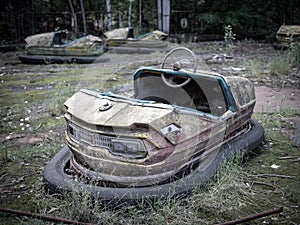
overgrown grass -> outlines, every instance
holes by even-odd
[[[288,57],[284,56],[276,56],[276,57],[272,59],[270,63],[269,62],[270,75],[284,75],[288,74],[288,72],[290,68],[289,60]]]
[[[272,113],[264,113],[260,115],[260,120],[265,129],[265,143],[260,156],[256,158],[252,159],[251,168],[255,173],[251,175],[256,193],[263,196],[264,202],[256,197],[256,202],[261,205],[266,203],[275,207],[282,206],[284,207],[284,213],[279,216],[275,217],[277,221],[272,221],[271,217],[268,221],[271,224],[297,224],[299,221],[299,207],[300,201],[299,186],[300,182],[299,169],[299,158],[300,156],[299,149],[293,146],[293,142],[295,127],[292,118],[300,115],[300,112],[295,110],[281,108],[277,111]]]
[[[258,59],[251,59],[253,60],[248,60],[246,64],[249,69],[249,75],[251,76],[255,75],[253,76],[262,77],[263,75],[263,67],[261,63]]]
[[[284,213],[263,218],[250,222],[250,224],[295,224],[298,218],[298,209],[293,206],[299,204],[298,182],[286,182],[290,179],[297,179],[297,164],[286,160],[278,160],[281,156],[292,155],[299,156],[297,149],[292,147],[290,137],[283,136],[282,129],[293,129],[285,118],[292,117],[300,113],[292,110],[282,109],[272,114],[268,113],[262,115],[258,115],[266,131],[265,145],[259,150],[243,159],[239,156],[235,157],[228,161],[217,173],[215,178],[204,187],[198,188],[186,197],[179,199],[174,198],[160,199],[151,204],[143,204],[123,206],[116,208],[111,208],[94,201],[89,197],[88,193],[81,195],[75,192],[65,195],[63,199],[60,199],[41,191],[43,184],[40,180],[35,183],[34,194],[31,201],[36,203],[36,212],[85,222],[107,224],[214,224],[234,220],[241,217],[284,206]],[[21,224],[31,224],[37,221],[29,219]],[[277,169],[273,169],[272,165],[278,165]]]
[[[291,46],[290,55],[290,59],[291,63],[295,66],[300,66],[300,44],[298,41],[297,43],[293,43]]]
[[[285,52],[282,54],[278,54],[270,61],[269,66],[269,71],[270,75],[288,75],[290,68],[292,68],[294,66],[298,67],[299,65],[300,67],[300,43],[293,43],[289,49]]]
[[[33,134],[30,138],[39,138],[38,144],[34,144],[26,143],[26,141],[21,139],[22,137],[26,138],[26,136],[21,136],[11,140],[5,140],[0,148],[1,155],[6,156],[0,158],[2,162],[9,161],[9,162],[26,161],[28,162],[40,158],[48,159],[49,157],[53,157],[55,152],[57,152],[60,147],[61,149],[63,142],[64,144],[63,134],[56,132],[50,130],[47,134],[42,137],[38,137]]]
[[[264,110],[264,111],[260,116],[260,120],[265,130],[265,134],[267,139],[271,140],[280,141],[287,141],[289,142],[292,138],[292,134],[294,127],[293,123],[290,118],[292,117],[299,116],[300,112],[299,111],[287,108],[284,108],[285,96],[282,96],[281,101],[279,108],[279,110],[275,112],[269,112],[271,105],[273,104],[271,100],[269,104],[268,104]],[[283,131],[287,131],[285,133],[289,138],[284,140],[282,133]]]
[[[52,116],[59,116],[65,112],[64,102],[71,96],[74,94],[74,86],[65,82],[61,82],[56,84],[53,90],[49,96],[50,101],[49,102],[48,107],[47,107]]]
[[[284,109],[273,114],[268,113],[261,116],[261,122],[267,131],[265,148],[259,151],[258,155],[250,156],[243,165],[241,157],[237,156],[228,161],[218,172],[213,180],[204,187],[195,190],[187,197],[180,199],[171,198],[158,200],[151,204],[143,204],[123,206],[116,208],[111,208],[94,201],[87,193],[81,195],[76,192],[65,194],[63,199],[48,194],[44,190],[41,174],[31,185],[31,189],[21,198],[30,202],[30,207],[26,206],[26,210],[42,214],[55,216],[85,222],[100,224],[213,224],[232,220],[252,214],[284,206],[284,213],[280,215],[275,215],[250,222],[250,224],[292,224],[297,221],[297,210],[292,206],[298,204],[300,199],[297,182],[286,182],[287,178],[267,176],[267,175],[278,174],[282,176],[289,176],[299,180],[296,176],[297,170],[297,164],[286,161],[279,161],[275,158],[280,156],[289,149],[288,154],[298,154],[296,149],[291,147],[290,141],[281,134],[280,129],[276,130],[276,137],[271,132],[273,128],[285,128],[286,121],[282,116],[294,116],[296,112]],[[37,147],[34,151],[29,148],[22,153],[17,151],[9,156],[10,160],[29,161],[33,164],[32,158],[48,154],[50,149]],[[52,223],[30,218],[20,219],[14,217],[7,220],[7,224],[52,224]],[[52,147],[51,153],[45,158],[51,158],[56,150]],[[274,164],[280,166],[276,171],[270,166]],[[273,142],[270,148],[269,142]]]
[[[69,194],[65,194],[62,200],[60,199],[41,191],[43,184],[40,180],[36,182],[34,186],[32,202],[36,204],[35,209],[37,213],[44,214],[48,214],[59,217],[66,218],[78,221],[99,224],[99,220],[103,224],[212,224],[229,219],[234,219],[232,212],[240,207],[242,203],[246,204],[246,200],[241,194],[241,198],[239,195],[249,188],[246,185],[240,182],[240,178],[242,170],[241,163],[241,158],[238,157],[231,160],[219,171],[214,180],[205,187],[193,191],[193,193],[186,198],[179,199],[175,198],[159,199],[152,203],[142,203],[135,205],[122,206],[115,208],[107,207],[92,199],[88,193],[80,194],[75,191]],[[20,224],[31,224],[37,221],[29,219]]]

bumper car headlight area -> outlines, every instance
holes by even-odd
[[[146,156],[146,152],[147,153],[143,144],[142,141],[137,140],[123,139],[112,139],[112,147],[109,151],[113,154],[118,155],[129,158],[143,158]]]
[[[68,127],[67,132],[71,140],[75,141],[77,143],[87,144],[94,147],[98,147],[107,149],[111,154],[128,158],[142,158],[146,157],[147,153],[146,149],[142,141],[136,138],[118,138],[106,135],[104,135],[85,129],[73,124],[68,123]]]

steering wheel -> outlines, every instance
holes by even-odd
[[[164,83],[168,86],[173,88],[177,88],[182,87],[189,83],[191,80],[191,79],[189,76],[184,82],[180,83],[177,83],[173,82],[174,78],[174,76],[170,76],[169,78],[166,78],[164,73],[162,73],[161,76]]]
[[[162,63],[161,68],[164,69],[173,69],[174,71],[178,71],[181,69],[190,70],[195,73],[197,69],[198,64],[196,55],[189,49],[184,47],[179,47],[172,50],[168,53],[165,56]],[[174,80],[174,76],[170,76],[168,79],[163,72],[161,76],[164,83],[168,86],[174,88],[176,88],[184,86],[190,82],[191,78],[189,77],[181,83],[176,83],[172,80]]]

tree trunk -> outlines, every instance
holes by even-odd
[[[119,27],[122,28],[123,26],[123,21],[122,14],[119,10],[118,12],[119,16]]]
[[[35,25],[34,10],[34,5],[33,0],[31,2],[31,22],[32,24],[31,25],[32,31],[31,31],[33,35],[35,32]],[[14,26],[15,29],[15,25],[14,21],[15,23],[14,19],[12,22]],[[9,0],[9,4],[11,5],[10,2]],[[15,31],[16,33],[16,30]]]
[[[139,27],[142,28],[142,0],[139,0]]]
[[[84,7],[83,0],[80,0],[81,11],[82,17],[83,22],[84,34],[87,34],[86,20]]]
[[[72,20],[71,22],[72,30],[77,34],[78,32],[78,28],[76,14],[75,14],[72,2],[72,0],[69,0],[69,4],[72,16]]]
[[[132,1],[134,0],[129,0],[130,4],[129,3],[128,16],[128,27],[131,27],[131,21],[132,7]]]
[[[162,30],[163,27],[162,22],[162,0],[157,0],[158,18],[158,29],[161,30]]]
[[[110,0],[106,0],[107,11],[108,21],[107,27],[109,31],[111,29],[112,21],[111,6]]]
[[[54,11],[55,13],[54,1],[53,0],[50,0],[50,7],[51,15],[51,19],[53,26],[52,32],[56,26],[55,15]],[[50,27],[49,25],[47,26]],[[49,21],[47,22],[49,23]]]

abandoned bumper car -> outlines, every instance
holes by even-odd
[[[135,37],[134,30],[131,26],[126,28],[120,28],[109,31],[104,33],[105,47],[109,52],[116,53],[120,53],[131,54],[135,53],[142,54],[147,54],[158,51],[161,52],[165,52],[171,50],[168,48],[169,42],[165,40],[167,39],[168,35],[165,33],[158,30],[155,30],[151,32]]]
[[[299,44],[300,46],[300,26],[298,25],[282,25],[279,29],[276,34],[276,43],[273,44],[273,48],[276,50],[286,50],[290,48],[293,44]]]
[[[25,50],[25,54],[19,55],[19,59],[24,63],[32,64],[65,63],[86,63],[101,62],[105,62],[109,60],[109,58],[103,56],[104,51],[103,42],[101,38],[91,35],[87,35],[79,38],[75,38],[73,33],[69,32],[63,29],[62,31],[50,32],[33,35],[29,36],[25,39],[26,43]]]
[[[238,153],[245,153],[255,149],[263,141],[264,131],[261,125],[255,120],[251,118],[255,102],[255,96],[253,84],[247,79],[239,77],[225,77],[217,73],[197,69],[197,59],[193,52],[185,48],[176,48],[166,55],[160,68],[144,67],[138,69],[133,76],[134,82],[134,98],[126,97],[109,93],[101,93],[88,90],[81,90],[65,102],[66,110],[65,118],[67,122],[66,137],[67,144],[47,165],[44,172],[44,180],[49,191],[61,193],[74,190],[91,193],[95,198],[104,201],[110,201],[115,200],[125,202],[139,201],[143,199],[152,200],[169,196],[175,196],[187,193],[193,189],[206,183],[222,165],[225,161]]]

